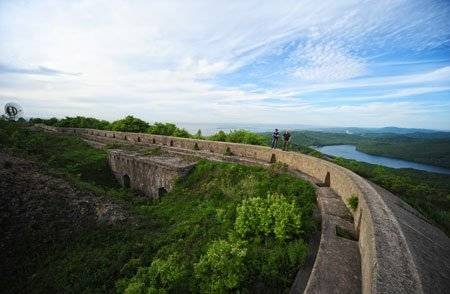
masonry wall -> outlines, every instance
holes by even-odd
[[[85,129],[61,128],[59,132],[73,133],[93,138],[100,137],[129,141],[138,144],[156,144],[188,149],[203,150],[215,153],[223,154],[228,150],[235,155],[271,162],[275,161],[285,163],[291,167],[323,181],[329,173],[329,185],[346,203],[348,198],[353,195],[359,197],[359,204],[357,209],[354,213],[354,225],[358,235],[361,259],[362,283],[362,293],[437,293],[450,287],[449,265],[450,243],[448,238],[440,231],[433,227],[433,234],[416,249],[412,250],[415,245],[408,241],[423,237],[416,231],[406,231],[402,224],[407,219],[398,213],[394,202],[387,201],[383,192],[377,191],[373,185],[363,178],[344,168],[327,161],[295,152],[286,152],[266,147],[232,143],[180,138],[147,134],[143,134]],[[437,252],[429,252],[430,247],[436,248],[435,243],[439,244]],[[412,218],[417,223],[419,218],[410,213],[408,217]],[[435,264],[430,268],[424,265],[433,260]],[[436,254],[441,255],[441,260],[434,258]]]
[[[112,171],[119,182],[123,185],[144,192],[144,194],[154,199],[158,199],[165,193],[171,191],[174,186],[177,179],[186,175],[193,166],[181,167],[173,166],[159,162],[147,157],[144,157],[119,150],[110,150],[108,153],[108,161]]]

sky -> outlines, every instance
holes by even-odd
[[[59,117],[81,115],[113,120],[130,114],[148,121],[180,122],[294,124],[321,126],[348,126],[371,127],[396,126],[450,130],[450,1],[419,0],[334,1],[232,1],[128,1],[0,0],[0,106],[13,100],[22,106],[26,117]]]

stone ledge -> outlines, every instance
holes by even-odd
[[[165,193],[170,191],[173,187],[177,179],[185,175],[195,166],[195,162],[186,162],[183,158],[174,156],[145,156],[135,152],[119,150],[110,150],[108,153],[108,161],[112,171],[118,180],[123,186],[127,186],[141,191],[146,195],[154,199],[158,199]]]
[[[333,197],[324,196],[323,188],[319,188],[318,193],[318,200],[322,213],[322,233],[319,248],[314,266],[304,293],[361,293],[361,282],[360,259],[359,255],[358,242],[356,241],[341,237],[336,234],[337,227],[347,230],[354,234],[354,229],[352,223],[338,216],[327,213],[329,201]],[[340,205],[345,209],[345,205],[338,198],[333,198],[340,201]]]

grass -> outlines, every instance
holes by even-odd
[[[216,240],[225,240],[233,233],[236,216],[236,209],[244,199],[251,197],[265,197],[268,192],[277,193],[286,197],[295,203],[301,210],[302,232],[293,239],[284,241],[279,241],[274,238],[246,240],[248,253],[241,271],[245,278],[236,288],[251,291],[255,286],[262,284],[271,289],[287,289],[293,281],[295,274],[305,255],[303,239],[307,239],[310,233],[316,228],[312,218],[312,212],[314,205],[314,188],[307,183],[282,173],[277,173],[261,167],[253,167],[227,163],[215,163],[207,161],[201,161],[189,175],[178,183],[173,191],[167,194],[159,203],[150,205],[142,205],[138,207],[139,213],[151,219],[160,221],[161,232],[153,239],[158,245],[158,250],[155,257],[162,259],[170,255],[180,256],[176,263],[184,266],[186,274],[173,287],[174,291],[188,288],[194,292],[198,292],[201,279],[194,275],[194,266],[205,252],[210,244]],[[290,246],[301,250],[294,262],[285,261],[285,249]],[[119,284],[128,286],[140,279],[134,276],[129,279],[122,280]]]
[[[140,153],[143,155],[148,156],[159,156],[165,154],[165,153],[158,145],[158,147],[147,149]]]
[[[357,196],[353,195],[347,200],[347,203],[348,207],[352,209],[354,212],[358,206],[358,201],[359,201]]]
[[[200,161],[187,177],[180,180],[172,191],[164,196],[160,201],[153,202],[133,195],[132,191],[119,187],[106,164],[106,151],[92,148],[79,138],[31,131],[14,124],[0,122],[0,132],[8,138],[0,142],[0,146],[39,162],[43,168],[74,183],[81,189],[88,189],[100,195],[114,198],[135,216],[136,223],[128,226],[118,225],[113,226],[99,225],[89,227],[61,243],[49,245],[47,253],[37,258],[37,270],[26,280],[17,281],[17,287],[29,292],[86,292],[93,293],[118,292],[137,293],[151,291],[190,292],[209,292],[209,285],[215,285],[217,291],[253,292],[268,289],[279,292],[287,291],[291,285],[308,252],[307,241],[316,227],[312,214],[315,207],[315,190],[309,183],[286,174],[286,167],[278,164],[270,168],[204,161]],[[288,237],[281,239],[271,235],[239,236],[236,232],[236,217],[238,208],[249,198],[266,198],[268,193],[277,195],[277,201],[284,201],[291,211],[297,212],[299,226],[291,230]],[[226,253],[230,258],[215,260],[215,250]]]

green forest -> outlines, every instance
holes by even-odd
[[[348,144],[355,145],[358,151],[370,154],[402,159],[422,163],[450,168],[450,135],[438,137],[414,134],[407,134],[403,135],[397,134],[360,134],[356,135],[352,134],[303,131],[294,131],[292,134],[292,141],[295,145],[312,146],[318,146]]]
[[[68,117],[61,119],[53,118],[49,119],[33,118],[29,119],[29,124],[42,123],[52,126],[63,127],[87,128],[128,132],[147,133],[151,134],[200,139],[206,139],[210,140],[258,145],[265,145],[267,140],[265,136],[245,130],[234,130],[228,133],[220,131],[213,135],[209,136],[203,136],[201,130],[198,130],[196,134],[191,134],[182,128],[178,128],[174,123],[167,123],[155,122],[154,124],[150,124],[138,118],[130,116],[118,120],[111,123],[107,121],[88,117],[76,116],[78,117]]]
[[[65,179],[81,190],[90,190],[103,197],[110,197],[129,211],[135,222],[131,225],[95,225],[70,236],[62,241],[42,246],[31,243],[25,243],[13,264],[3,265],[17,270],[18,275],[1,275],[0,286],[12,293],[20,291],[47,293],[75,292],[80,293],[118,292],[133,293],[199,292],[231,292],[251,293],[269,288],[281,292],[287,291],[292,284],[298,269],[303,263],[309,251],[307,243],[318,226],[312,217],[315,206],[315,192],[313,186],[286,173],[286,166],[275,164],[268,168],[227,163],[200,161],[191,173],[177,183],[175,188],[159,201],[152,201],[141,197],[134,191],[122,188],[117,184],[107,165],[107,149],[94,149],[78,137],[34,131],[19,124],[0,121],[0,146],[1,150],[38,162],[45,172]]]

